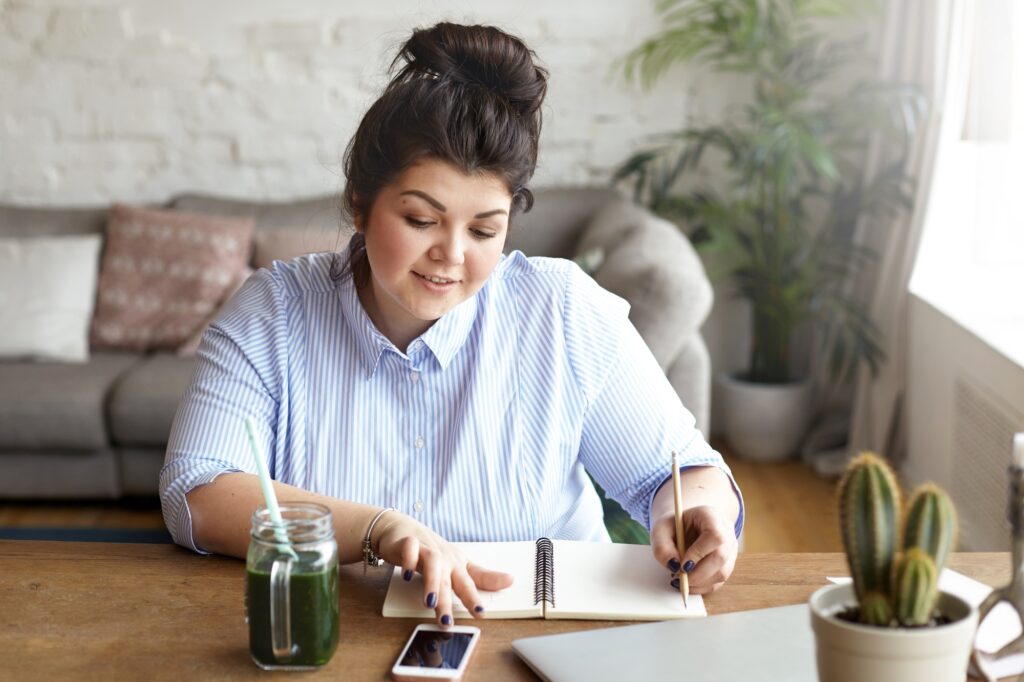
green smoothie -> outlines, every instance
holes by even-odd
[[[246,613],[249,626],[251,655],[257,663],[266,666],[297,667],[318,667],[326,664],[334,654],[339,638],[339,614],[338,569],[336,565],[328,570],[316,573],[302,572],[300,567],[295,567],[290,577],[291,630],[294,654],[289,659],[277,660],[273,653],[271,626],[270,572],[247,570],[246,599]]]

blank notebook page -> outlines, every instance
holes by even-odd
[[[706,616],[707,612],[701,595],[690,595],[688,608],[684,608],[679,590],[669,587],[670,572],[655,561],[650,546],[583,542],[556,540],[554,544],[555,608],[547,607],[547,618],[564,618],[624,620],[654,620]]]
[[[531,541],[518,542],[488,543],[454,543],[472,563],[487,568],[512,574],[514,581],[509,588],[499,591],[479,591],[486,618],[534,618],[542,616],[544,607],[534,604],[534,585],[535,543]],[[389,617],[433,618],[435,612],[423,605],[424,591],[422,577],[417,573],[412,580],[407,582],[402,579],[402,568],[394,567],[382,614]],[[453,594],[453,617],[464,618],[470,615],[459,599]]]

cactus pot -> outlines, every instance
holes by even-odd
[[[936,627],[906,628],[886,628],[863,625],[838,619],[835,615],[856,603],[852,583],[822,587],[810,599],[812,626],[815,636],[818,675],[820,682],[964,682],[978,619],[977,609],[957,596],[943,592],[939,595],[938,610],[952,622]]]
[[[722,412],[722,432],[734,453],[743,458],[758,461],[775,461],[785,459],[794,455],[806,432],[810,420],[813,385],[809,379],[801,382],[781,384],[770,384],[747,382],[725,373],[719,373],[716,382],[717,400]]]

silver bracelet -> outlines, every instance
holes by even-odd
[[[367,567],[370,566],[378,567],[384,564],[384,560],[375,554],[372,548],[371,541],[371,534],[373,529],[380,518],[386,513],[390,511],[398,511],[393,507],[388,507],[378,512],[369,525],[362,546],[364,574],[365,576]]]

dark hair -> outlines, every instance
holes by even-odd
[[[347,180],[343,196],[343,210],[351,218],[367,216],[380,191],[406,169],[423,158],[441,159],[468,174],[493,173],[503,178],[512,196],[511,217],[532,207],[533,195],[526,186],[535,169],[542,121],[541,107],[547,88],[547,71],[534,62],[535,53],[520,39],[491,26],[467,26],[442,22],[430,28],[415,30],[391,64],[391,71],[404,62],[377,101],[368,109],[346,151],[343,165]],[[363,235],[357,232],[351,240],[348,262],[341,265],[339,275],[350,268],[358,287],[368,282],[369,270]]]

